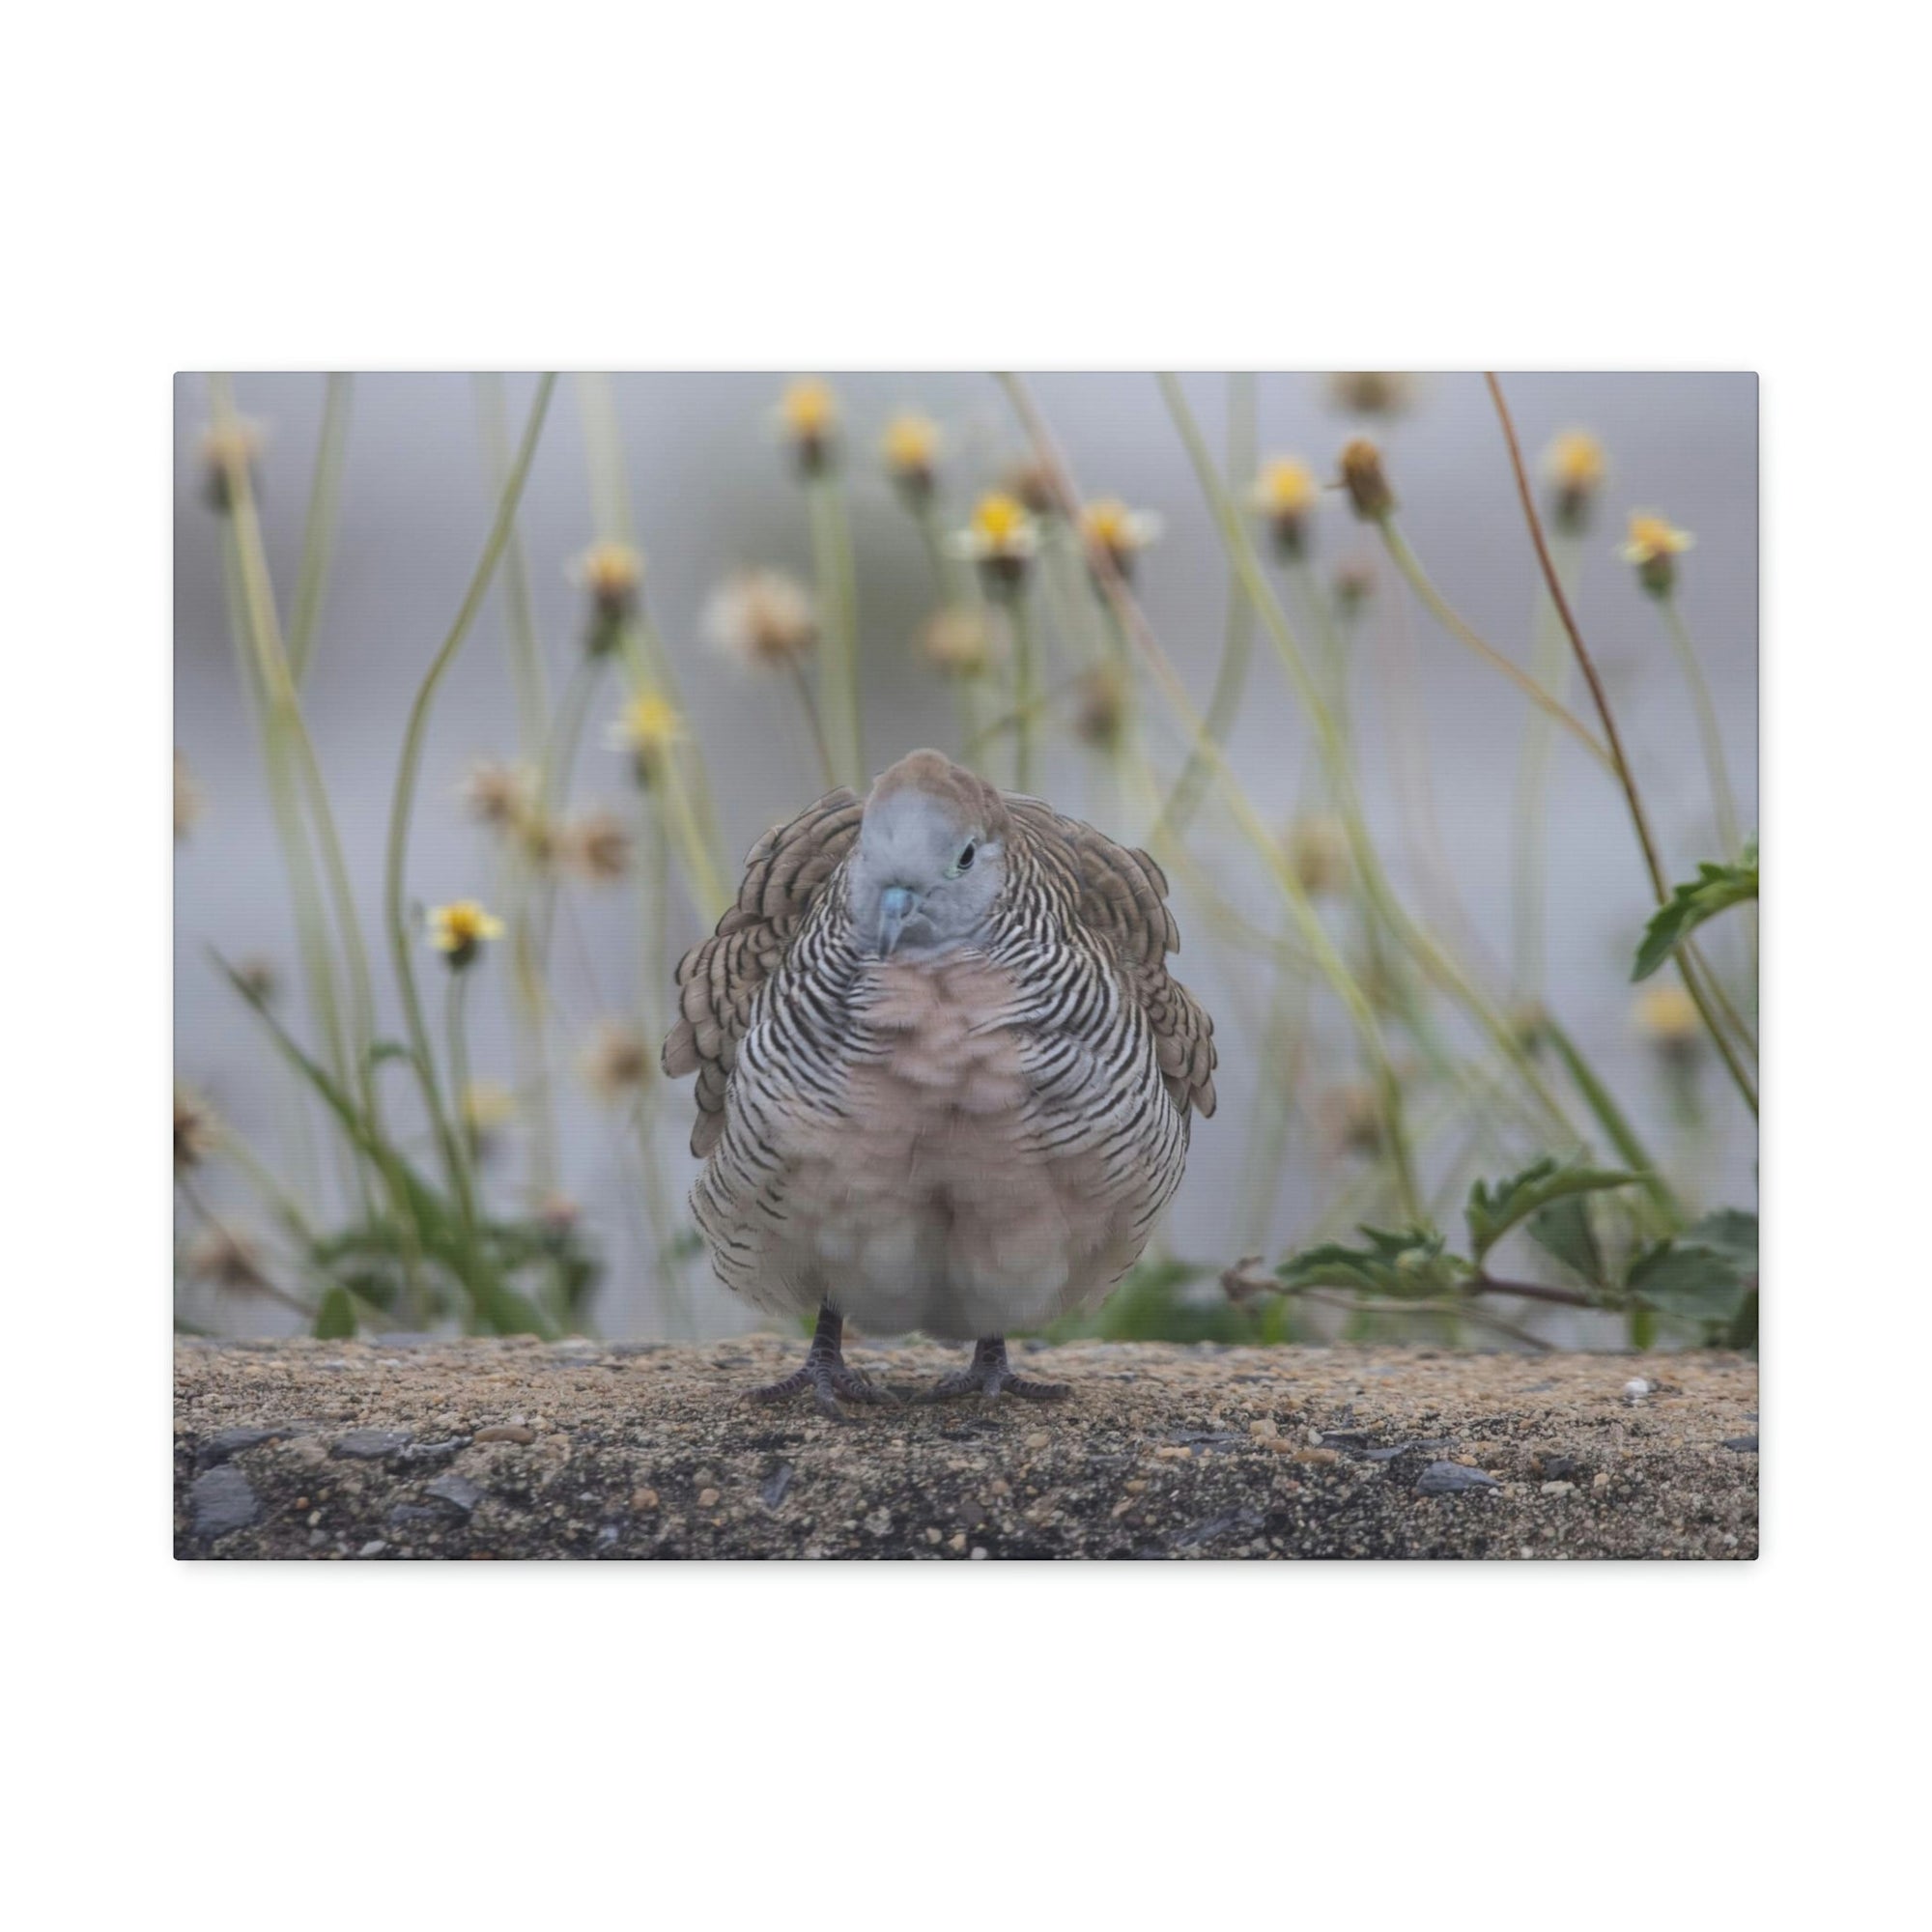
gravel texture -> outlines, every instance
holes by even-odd
[[[1747,1357],[1702,1353],[1646,1359],[1641,1396],[1624,1355],[1450,1355],[1425,1350],[1091,1344],[1013,1350],[1016,1368],[1073,1387],[1055,1405],[1002,1398],[864,1408],[842,1427],[805,1405],[754,1406],[743,1393],[803,1360],[802,1341],[757,1336],[696,1346],[387,1338],[378,1343],[176,1344],[176,1550],[185,1558],[868,1557],[1748,1558],[1757,1555],[1757,1368]],[[964,1362],[966,1350],[855,1344],[851,1363],[908,1395]]]

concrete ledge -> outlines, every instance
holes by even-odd
[[[1050,1406],[1005,1398],[866,1410],[841,1428],[804,1406],[753,1407],[741,1393],[796,1366],[803,1343],[763,1336],[695,1346],[404,1340],[176,1346],[176,1550],[182,1557],[1753,1557],[1757,1552],[1757,1365],[1737,1355],[1455,1355],[1414,1350],[1079,1345],[1015,1354],[1025,1373],[1072,1382],[1073,1396]],[[859,1346],[852,1361],[909,1393],[964,1361],[965,1350]]]

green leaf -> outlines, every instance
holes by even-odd
[[[1331,1287],[1405,1298],[1427,1298],[1455,1292],[1473,1272],[1468,1263],[1445,1250],[1445,1237],[1433,1230],[1412,1226],[1400,1230],[1383,1230],[1364,1225],[1358,1230],[1369,1245],[1353,1249],[1340,1243],[1326,1243],[1285,1260],[1274,1271],[1287,1289]]]
[[[1758,1266],[1759,1229],[1757,1215],[1747,1210],[1719,1209],[1705,1216],[1687,1231],[1682,1238],[1719,1250],[1733,1257],[1744,1273],[1754,1274]]]
[[[1609,1288],[1608,1269],[1583,1195],[1574,1195],[1557,1200],[1530,1216],[1524,1229],[1530,1237],[1574,1274],[1594,1287]]]
[[[1697,879],[1677,885],[1670,897],[1650,920],[1634,962],[1632,980],[1640,981],[1655,973],[1698,926],[1732,905],[1756,900],[1759,895],[1759,867],[1755,841],[1747,846],[1741,861],[1734,865],[1699,864]]]
[[[1534,1213],[1558,1200],[1633,1184],[1641,1178],[1628,1171],[1592,1168],[1577,1160],[1563,1165],[1547,1156],[1518,1174],[1492,1184],[1479,1179],[1470,1190],[1465,1211],[1473,1254],[1479,1264],[1505,1234]]]
[[[349,1339],[356,1333],[356,1321],[352,1300],[347,1289],[334,1285],[325,1293],[314,1324],[314,1336],[323,1339]]]
[[[1745,1275],[1734,1256],[1719,1248],[1681,1238],[1658,1243],[1641,1255],[1630,1272],[1628,1288],[1641,1302],[1659,1312],[1690,1322],[1727,1325],[1737,1321],[1748,1290]]]

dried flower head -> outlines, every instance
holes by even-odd
[[[184,839],[204,815],[205,796],[192,775],[184,753],[178,747],[174,753],[173,831],[176,841]]]
[[[1627,542],[1618,550],[1621,559],[1636,568],[1640,583],[1654,596],[1664,597],[1674,588],[1677,557],[1694,546],[1692,534],[1672,526],[1663,516],[1653,512],[1634,512],[1630,516]]]
[[[1125,725],[1130,693],[1126,679],[1118,667],[1110,664],[1100,666],[1083,674],[1076,683],[1073,728],[1079,739],[1097,750],[1110,753],[1119,748]]]
[[[183,1258],[185,1270],[191,1279],[205,1281],[227,1293],[259,1294],[270,1287],[259,1242],[248,1234],[228,1224],[213,1223],[199,1231],[188,1243]]]
[[[1288,830],[1287,848],[1290,864],[1304,892],[1313,896],[1338,894],[1346,888],[1350,873],[1350,845],[1340,818],[1328,813],[1310,813],[1297,817]]]
[[[1347,559],[1336,568],[1333,582],[1333,593],[1338,610],[1345,620],[1354,618],[1373,594],[1376,584],[1376,575],[1373,564],[1364,556]]]
[[[1553,517],[1559,527],[1574,534],[1584,529],[1607,472],[1607,459],[1602,442],[1589,431],[1572,428],[1557,435],[1544,454],[1543,466],[1550,487]]]
[[[1002,492],[989,492],[980,498],[967,527],[950,538],[951,552],[977,564],[989,589],[1001,594],[1016,591],[1039,547],[1038,526],[1024,504],[1016,497]]]
[[[618,646],[625,627],[637,611],[645,571],[644,554],[629,544],[606,540],[591,545],[572,561],[569,575],[589,596],[590,610],[584,637],[585,649],[593,656],[603,656]]]
[[[536,810],[537,775],[526,762],[520,760],[480,759],[472,763],[458,792],[470,818],[496,833],[507,833],[525,822]]]
[[[444,954],[452,970],[462,970],[472,962],[486,942],[501,937],[504,925],[476,900],[465,899],[433,908],[427,917],[430,946]]]
[[[802,475],[814,476],[827,468],[836,452],[839,414],[836,394],[828,384],[816,377],[798,380],[787,386],[779,405],[778,419],[781,432],[792,448]]]
[[[705,608],[702,627],[713,647],[749,668],[777,668],[800,661],[812,650],[817,639],[817,621],[810,594],[794,578],[772,569],[753,569],[736,574],[714,591]]]
[[[1035,518],[1045,518],[1057,514],[1061,507],[1052,473],[1045,464],[1037,459],[1025,459],[1009,466],[1002,478],[1001,491],[1018,500]]]
[[[1634,1017],[1638,1029],[1666,1062],[1682,1065],[1693,1061],[1702,1045],[1702,1024],[1700,1014],[1689,992],[1678,982],[1662,980],[1645,989],[1634,1004]]]
[[[1413,408],[1420,395],[1420,382],[1413,374],[1399,372],[1342,372],[1325,377],[1324,389],[1331,406],[1344,412],[1356,415],[1390,418],[1404,414]]]
[[[972,678],[985,674],[1004,656],[1004,640],[980,607],[974,605],[949,605],[934,612],[920,633],[920,648],[927,663],[944,677]]]
[[[174,1088],[174,1169],[177,1174],[188,1172],[202,1164],[213,1151],[220,1133],[218,1120],[207,1099],[194,1089],[177,1081]]]
[[[577,1201],[562,1192],[554,1190],[545,1194],[537,1204],[535,1212],[546,1233],[554,1236],[564,1236],[572,1233],[582,1220],[582,1208]]]
[[[1357,516],[1365,521],[1381,522],[1396,509],[1396,498],[1386,476],[1379,448],[1373,440],[1358,437],[1346,444],[1340,458],[1341,480]]]
[[[622,1022],[607,1021],[598,1026],[582,1057],[581,1066],[584,1081],[604,1103],[613,1105],[643,1089],[652,1074],[652,1058],[643,1037],[633,1027]]]
[[[1117,497],[1092,499],[1082,506],[1079,519],[1080,533],[1091,554],[1104,553],[1123,579],[1132,575],[1138,554],[1157,540],[1164,526],[1159,514],[1149,511],[1134,511]]]
[[[254,955],[237,964],[237,977],[249,996],[265,1007],[271,1005],[279,998],[282,987],[281,973],[273,961],[262,955]]]
[[[564,866],[589,884],[607,884],[622,880],[630,870],[631,836],[622,818],[607,809],[593,809],[566,823],[559,839]]]
[[[918,412],[901,412],[891,419],[881,440],[881,455],[889,474],[905,498],[916,508],[932,495],[941,441],[937,423]]]
[[[238,417],[224,423],[209,425],[202,433],[199,445],[203,501],[218,515],[231,511],[240,482],[245,477],[253,485],[253,474],[266,438],[260,424]]]
[[[610,741],[613,748],[630,753],[637,782],[647,787],[657,781],[671,746],[684,737],[683,722],[676,709],[660,694],[648,689],[629,701],[618,723],[611,728]]]
[[[1247,500],[1251,509],[1265,522],[1277,553],[1286,558],[1297,558],[1305,553],[1308,521],[1321,501],[1320,485],[1310,466],[1292,456],[1267,460],[1249,488]]]
[[[517,1107],[514,1096],[499,1084],[488,1081],[472,1081],[463,1089],[459,1098],[459,1109],[462,1127],[472,1157],[479,1160],[487,1159],[498,1150],[504,1131],[516,1117]]]
[[[1332,1152],[1349,1152],[1372,1158],[1382,1147],[1382,1122],[1380,1105],[1375,1088],[1365,1083],[1351,1082],[1330,1089],[1318,1099],[1317,1110],[1322,1136]]]

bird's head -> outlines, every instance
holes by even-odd
[[[1004,881],[1010,818],[1000,792],[935,751],[912,752],[879,777],[867,800],[860,834],[847,872],[848,909],[860,943],[881,957],[929,955],[974,942],[984,931]]]

